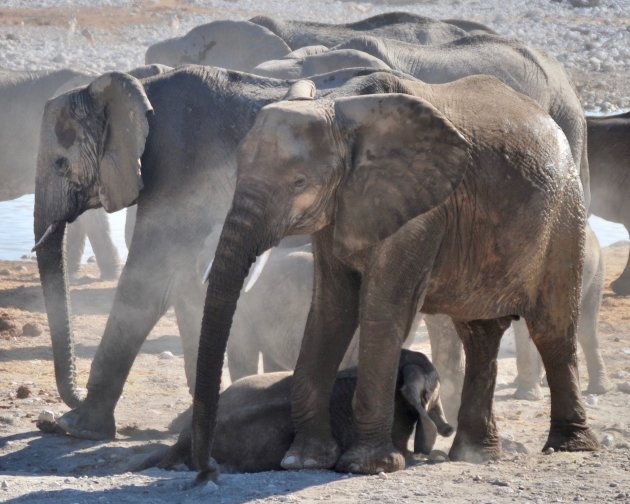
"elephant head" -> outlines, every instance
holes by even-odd
[[[332,225],[333,252],[341,261],[390,236],[411,219],[435,208],[451,196],[462,180],[471,160],[471,145],[447,118],[426,100],[403,94],[386,94],[341,98],[335,101],[321,100],[284,101],[264,107],[238,150],[237,184],[232,206],[227,216],[210,274],[200,340],[194,408],[193,451],[201,479],[213,476],[208,465],[212,431],[214,425],[223,356],[237,300],[249,268],[258,255],[288,234],[312,234]]]
[[[63,245],[66,223],[74,221],[85,210],[102,206],[110,213],[134,203],[142,186],[139,159],[143,152],[149,128],[147,114],[153,110],[141,84],[132,76],[121,73],[107,73],[96,79],[88,86],[61,95],[48,102],[43,115],[37,164],[34,219],[35,247],[51,333],[58,390],[65,403],[74,408],[80,402],[75,382],[73,341]]]
[[[162,41],[149,47],[145,55],[145,63],[160,63],[174,67],[183,64],[196,64],[216,66],[243,71],[250,71],[261,62],[282,57],[291,51],[288,45],[279,37],[266,28],[247,21],[238,21],[220,20],[195,27],[183,36]]]

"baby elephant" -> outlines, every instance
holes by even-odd
[[[292,442],[295,434],[291,418],[291,400],[292,372],[277,372],[248,376],[235,382],[221,394],[219,401],[218,420],[212,456],[227,472],[256,472],[281,469],[281,461]],[[413,452],[428,454],[434,445],[437,435],[450,436],[454,431],[444,417],[439,394],[439,378],[434,366],[424,354],[403,349],[400,358],[392,435],[394,446],[404,454],[409,455],[408,442],[416,426]],[[351,368],[338,373],[331,398],[330,409],[332,432],[343,451],[353,444],[356,437],[352,414],[352,401],[357,381],[356,368]],[[181,434],[176,444],[165,453],[164,449],[154,452],[134,470],[141,470],[152,466],[169,467],[183,462],[190,467],[191,432],[188,427]]]

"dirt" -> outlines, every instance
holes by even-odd
[[[58,414],[68,410],[56,393],[48,329],[36,264],[30,261],[0,262],[0,267],[11,273],[0,278],[0,318],[12,321],[18,329],[33,323],[44,329],[39,336],[25,336],[18,330],[0,332],[0,486],[0,502],[188,502],[210,498],[222,502],[309,502],[328,499],[337,502],[377,501],[382,502],[502,502],[528,500],[536,502],[584,501],[589,502],[630,502],[630,389],[630,297],[615,297],[607,287],[603,298],[599,328],[603,355],[615,389],[602,396],[586,396],[589,421],[603,443],[600,453],[540,453],[547,434],[549,407],[548,390],[544,401],[530,402],[511,399],[515,365],[513,354],[501,353],[495,406],[498,425],[507,448],[501,461],[478,465],[444,461],[441,452],[447,452],[451,439],[440,439],[430,460],[420,458],[404,472],[378,476],[348,476],[325,471],[280,472],[251,475],[222,475],[218,487],[188,489],[195,473],[151,470],[139,474],[126,472],[131,463],[158,443],[174,443],[175,437],[166,426],[191,403],[184,375],[182,353],[174,316],[170,311],[156,326],[136,360],[116,410],[118,433],[114,442],[91,442],[39,431],[34,424],[43,409]],[[95,265],[84,265],[71,290],[77,342],[77,370],[80,382],[84,383],[113,298],[115,282],[98,280]],[[629,250],[627,242],[604,249],[606,264],[606,286],[621,271]],[[415,348],[428,352],[427,342],[420,342]],[[585,377],[583,362],[579,372]],[[524,445],[528,453],[518,453]]]

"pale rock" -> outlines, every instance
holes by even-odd
[[[164,360],[170,360],[174,358],[174,356],[172,352],[168,351],[164,351],[160,353],[159,358],[159,359]]]

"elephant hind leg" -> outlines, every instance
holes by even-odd
[[[112,280],[118,278],[120,271],[120,259],[116,247],[113,243],[109,221],[107,215],[103,209],[98,209],[85,212],[85,228],[89,239],[92,246],[97,263],[101,272],[101,279],[106,280]]]
[[[509,325],[512,318],[502,318],[493,320],[478,320],[465,322],[457,321],[455,327],[462,341],[466,357],[466,363],[461,405],[458,417],[458,429],[449,454],[450,460],[460,460],[472,462],[479,462],[500,458],[501,447],[493,412],[493,398],[497,374],[497,361],[501,337]]]
[[[543,395],[541,385],[543,371],[539,354],[535,346],[531,340],[525,321],[520,320],[512,323],[516,347],[516,358],[517,376],[515,380],[516,390],[513,397],[516,399],[536,401],[542,399]]]
[[[86,232],[85,228],[84,215],[82,215],[74,222],[68,226],[66,240],[66,258],[67,270],[70,277],[76,277],[79,271],[81,259],[84,250],[86,238]]]
[[[607,376],[607,371],[600,352],[599,345],[598,330],[599,312],[603,287],[603,261],[600,260],[597,274],[591,283],[584,289],[581,306],[581,313],[578,325],[578,339],[586,361],[589,380],[587,394],[603,394],[611,389],[612,385]]]

